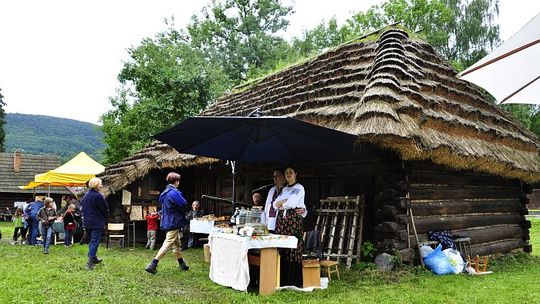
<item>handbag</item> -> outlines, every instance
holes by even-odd
[[[58,220],[54,222],[52,226],[53,231],[57,233],[64,233],[64,225],[63,221],[60,221]]]

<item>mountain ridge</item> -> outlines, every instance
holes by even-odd
[[[13,152],[18,149],[30,154],[54,154],[60,156],[63,163],[73,157],[80,152],[84,151],[97,161],[100,162],[102,158],[102,153],[105,147],[103,141],[103,135],[99,126],[91,123],[72,119],[41,115],[14,113],[6,113],[6,120],[5,131],[6,135],[5,142],[6,152]]]

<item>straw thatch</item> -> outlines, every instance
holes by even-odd
[[[405,160],[428,160],[453,168],[484,172],[531,182],[540,180],[539,143],[535,135],[526,130],[508,115],[486,100],[476,87],[455,77],[456,73],[446,60],[442,59],[426,42],[408,37],[408,33],[399,29],[391,28],[376,34],[378,38],[346,44],[307,61],[236,89],[233,93],[223,96],[205,110],[201,115],[216,116],[246,115],[258,107],[264,115],[286,115],[309,122],[358,135],[361,142],[368,142],[396,152]],[[108,168],[103,176],[110,180],[116,190],[126,185],[126,174],[140,175],[152,168],[162,168],[170,166],[185,166],[210,160],[174,154],[174,150],[164,144],[153,144],[130,159]],[[127,166],[123,164],[138,160],[137,169],[131,170],[136,165]],[[122,183],[116,176],[122,176]]]

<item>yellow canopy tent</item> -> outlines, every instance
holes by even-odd
[[[51,170],[45,173],[35,175],[35,179],[24,186],[18,186],[22,189],[32,189],[39,186],[84,186],[86,182],[97,174],[103,172],[105,167],[94,160],[84,152],[80,152],[78,155],[61,166],[53,170]]]

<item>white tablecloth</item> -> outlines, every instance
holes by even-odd
[[[249,283],[250,278],[249,276],[248,249],[277,248],[296,248],[298,240],[293,236],[275,235],[246,237],[242,237],[237,235],[224,233],[211,233],[209,236],[209,244],[211,252],[211,261],[209,277],[214,282],[221,285],[231,287],[236,290],[245,291]]]
[[[214,227],[215,221],[211,220],[210,221],[206,220],[191,220],[190,223],[190,232],[195,233],[199,233],[210,234],[211,231]]]

